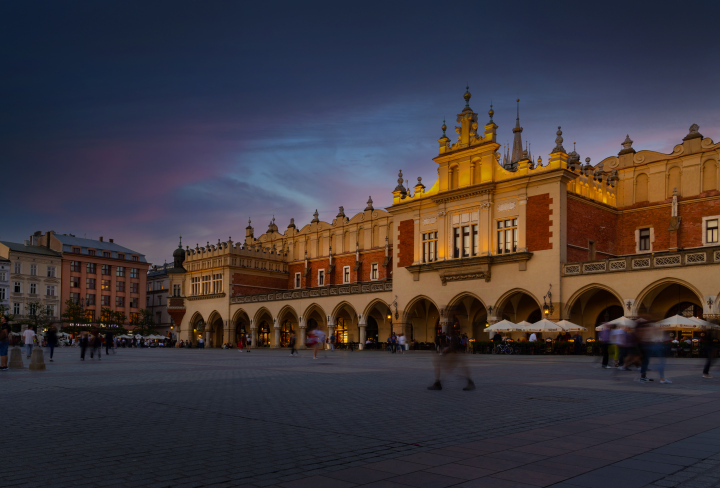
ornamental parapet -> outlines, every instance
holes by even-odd
[[[437,271],[444,287],[448,281],[454,281],[482,279],[489,283],[491,276],[491,267],[495,264],[518,263],[523,270],[527,262],[534,253],[526,251],[520,252],[507,254],[464,258],[451,259],[418,264],[407,266],[405,269],[412,273],[414,280],[418,282],[420,273],[432,271]]]
[[[336,296],[356,294],[371,293],[388,292],[392,291],[392,281],[376,281],[337,285],[331,285],[307,289],[285,291],[265,294],[232,296],[230,300],[231,304],[251,303],[273,301],[279,301],[330,296]]]
[[[651,269],[677,267],[716,264],[720,264],[720,246],[700,248],[677,251],[668,251],[644,254],[638,254],[585,262],[562,264],[562,276],[568,276],[596,274],[646,270]]]
[[[220,293],[201,295],[187,297],[187,300],[191,301],[204,300],[211,299],[224,298],[227,294],[223,292],[224,293]]]

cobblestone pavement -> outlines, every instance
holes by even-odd
[[[62,347],[44,372],[12,370],[0,373],[0,406],[6,419],[0,487],[173,487],[280,486],[284,488],[405,487],[614,487],[720,487],[720,380],[701,379],[701,360],[669,360],[668,373],[674,384],[638,383],[636,373],[599,369],[595,358],[466,355],[478,390],[465,392],[461,378],[447,378],[442,391],[427,391],[432,379],[432,353],[334,352],[314,361],[308,352],[292,358],[287,350],[255,350],[250,353],[218,350],[119,350],[116,355],[80,362],[78,349]]]

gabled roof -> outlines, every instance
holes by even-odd
[[[72,247],[88,248],[109,251],[138,255],[141,262],[146,262],[143,254],[125,247],[110,242],[84,238],[80,238],[62,234],[54,234],[55,239],[56,238],[62,243],[64,252],[70,252]]]
[[[44,255],[56,257],[60,257],[62,255],[57,252],[42,246],[25,245],[21,243],[17,243],[5,241],[0,241],[0,243],[8,247],[12,251],[16,252],[20,252]]]

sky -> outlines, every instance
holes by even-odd
[[[258,236],[265,231],[272,216],[282,231],[293,217],[299,226],[309,223],[316,208],[321,220],[332,221],[342,204],[348,216],[362,210],[371,195],[376,208],[390,206],[399,168],[414,186],[418,175],[429,188],[437,178],[435,158],[444,117],[450,136],[468,84],[472,107],[483,124],[492,101],[500,144],[511,143],[518,97],[524,140],[530,140],[532,154],[547,159],[560,124],[566,146],[595,162],[616,154],[628,133],[636,148],[670,153],[695,122],[704,136],[720,141],[720,37],[717,32],[720,2],[560,2],[418,1],[350,2],[148,1],[100,2],[0,1],[0,209],[0,240],[22,242],[36,230],[105,238],[142,253],[155,265],[169,260],[181,234],[185,245],[243,238],[249,217]]]

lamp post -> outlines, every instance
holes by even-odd
[[[551,292],[552,284],[549,284],[549,289],[545,296],[543,296],[543,317],[546,318],[554,312],[554,307],[552,301],[552,294]],[[549,300],[549,305],[548,303]]]

